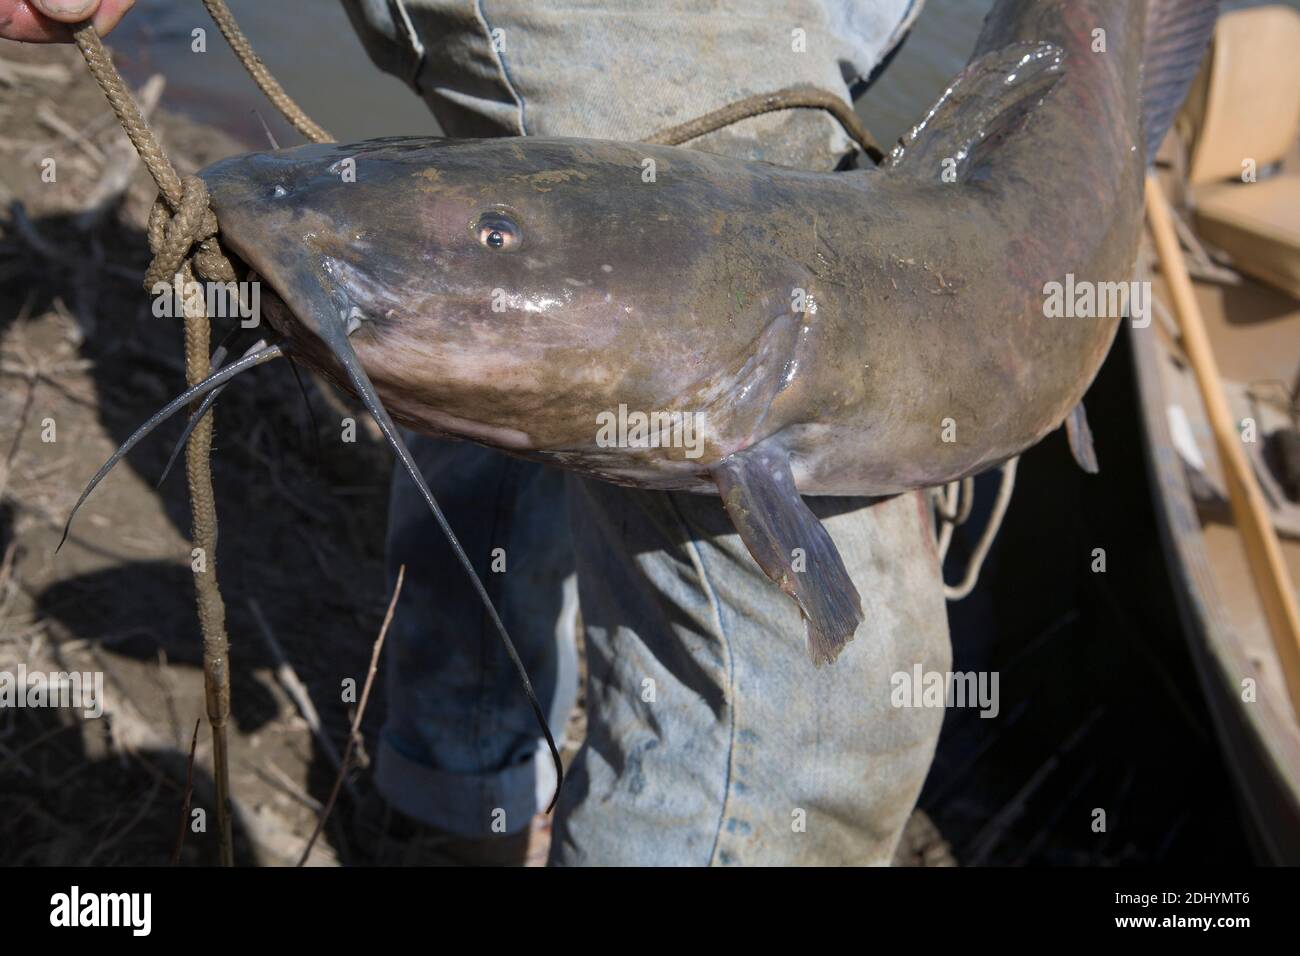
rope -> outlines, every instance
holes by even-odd
[[[286,119],[308,140],[318,143],[335,141],[333,137],[310,118],[284,90],[257,55],[223,0],[203,0],[204,6],[251,77],[266,96],[280,111]]]
[[[826,110],[837,120],[845,131],[878,166],[883,161],[885,154],[849,105],[843,99],[828,91],[809,86],[794,86],[771,93],[752,96],[732,103],[695,119],[661,131],[644,141],[650,144],[677,146],[745,119],[771,112],[797,108]]]
[[[973,507],[974,497],[974,478],[966,478],[959,481],[950,482],[943,488],[931,489],[937,518],[941,521],[937,545],[941,563],[946,557],[955,527],[964,525],[969,518]]]
[[[234,281],[235,269],[217,243],[218,225],[203,182],[195,176],[181,178],[159,144],[89,20],[74,26],[73,37],[88,67],[159,190],[148,220],[147,237],[154,257],[145,275],[145,290],[152,291],[157,283],[172,284],[174,293],[181,296],[184,318],[186,382],[192,387],[206,377],[210,363],[210,327],[202,294],[184,294],[193,289],[195,274],[211,281]],[[193,543],[203,553],[204,571],[195,574],[196,604],[202,637],[206,711],[212,729],[220,860],[225,867],[234,865],[227,736],[230,707],[229,645],[224,604],[217,577],[216,560],[217,519],[210,459],[212,416],[203,416],[193,430],[186,451],[186,469],[190,495]],[[275,84],[257,59],[221,0],[204,0],[211,14],[259,85],[304,135],[328,138]]]
[[[940,517],[950,524],[960,526],[968,520],[973,507],[974,477],[968,477],[958,481],[950,482],[943,490],[935,489],[936,507]],[[958,510],[958,501],[962,506]]]
[[[944,591],[947,601],[958,601],[968,596],[975,587],[983,565],[1005,517],[1014,487],[1019,456],[1006,460],[1001,467],[1001,480],[991,516],[972,555],[965,575],[959,584],[951,586],[944,582]],[[958,482],[950,482],[944,489],[933,489],[937,515],[941,528],[938,534],[937,543],[941,564],[946,557],[954,527],[964,523],[969,517],[973,506],[974,492],[973,479],[968,478]],[[960,498],[962,507],[958,508],[958,485],[963,489]]]
[[[215,244],[216,221],[208,207],[206,190],[197,178],[181,179],[160,146],[89,20],[73,27],[75,43],[161,193],[150,214],[148,237],[155,258],[147,274],[146,289],[153,290],[153,279],[171,283],[179,276],[178,294],[192,287],[194,272],[187,254],[196,241],[203,245],[203,265],[220,275],[233,275],[233,268]],[[219,853],[222,865],[233,866],[233,854],[226,727],[230,711],[229,643],[226,628],[224,603],[217,580],[216,561],[217,520],[210,465],[212,422],[207,416],[194,431],[186,453],[186,469],[190,495],[193,543],[204,554],[204,572],[195,574],[196,604],[202,637],[206,709],[213,736],[213,756],[218,805]],[[183,296],[186,379],[191,386],[205,378],[209,363],[210,328],[202,295]]]
[[[74,39],[91,73],[98,83],[122,126],[155,182],[160,192],[172,206],[177,206],[181,202],[183,190],[179,176],[161,148],[90,22],[84,21],[73,28]]]

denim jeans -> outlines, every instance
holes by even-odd
[[[395,474],[392,486],[387,551],[390,584],[405,564],[405,580],[387,640],[387,716],[378,757],[378,784],[388,801],[408,816],[465,836],[519,830],[539,808],[548,806],[556,784],[553,764],[514,671],[480,603],[415,486],[404,474]],[[466,443],[440,441],[404,432],[410,450],[484,584],[517,648],[557,737],[563,730],[577,693],[578,664],[575,645],[578,607],[572,545],[565,515],[563,473]]]
[[[924,780],[942,722],[942,710],[891,707],[891,674],[949,669],[946,613],[928,514],[920,493],[885,500],[811,497],[862,596],[866,620],[836,664],[818,669],[809,662],[797,608],[758,570],[714,496],[629,490],[517,461],[476,446],[415,437],[411,446],[510,629],[558,733],[575,692],[574,598],[580,602],[587,656],[588,733],[557,807],[552,864],[887,864]],[[844,94],[894,46],[920,7],[914,0],[752,0],[746,3],[494,0],[344,0],[374,62],[412,84],[450,135],[572,135],[634,140],[752,94],[805,82]],[[470,836],[520,829],[548,797],[554,779],[529,709],[479,607],[407,479],[397,474],[390,513],[389,566],[407,565],[407,581],[389,644],[389,714],[379,756],[379,787],[397,808],[432,825]],[[691,143],[695,148],[817,169],[832,169],[849,147],[837,124],[821,112],[793,111],[752,118]],[[493,571],[493,555],[505,555],[505,571]]]

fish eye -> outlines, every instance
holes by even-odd
[[[479,215],[472,223],[472,233],[481,245],[494,251],[510,251],[518,247],[522,240],[522,236],[517,220],[511,215],[501,210],[490,210]]]

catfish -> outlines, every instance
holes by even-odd
[[[1081,465],[1098,467],[1080,400],[1102,365],[1123,315],[1050,316],[1044,300],[1050,283],[1128,283],[1138,242],[1145,170],[1197,68],[1218,14],[1215,0],[999,0],[984,24],[970,63],[877,168],[822,174],[673,147],[579,139],[402,137],[251,153],[217,162],[201,173],[221,228],[221,242],[263,282],[263,314],[278,342],[235,363],[245,368],[286,352],[360,398],[448,531],[396,427],[467,440],[626,486],[717,495],[756,562],[802,611],[809,655],[818,664],[834,661],[863,619],[860,596],[834,544],[801,495],[885,496],[960,479],[1016,456],[1065,424]],[[175,411],[231,378],[229,367],[168,406]]]

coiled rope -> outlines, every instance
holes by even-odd
[[[944,581],[944,597],[950,601],[958,601],[968,596],[976,585],[983,565],[1004,519],[1013,493],[1018,462],[1018,455],[1002,463],[998,493],[988,522],[972,554],[965,574],[957,585],[949,585]],[[963,525],[970,518],[974,502],[974,479],[969,477],[930,490],[935,509],[938,526],[936,542],[941,566],[946,558],[955,527]]]

